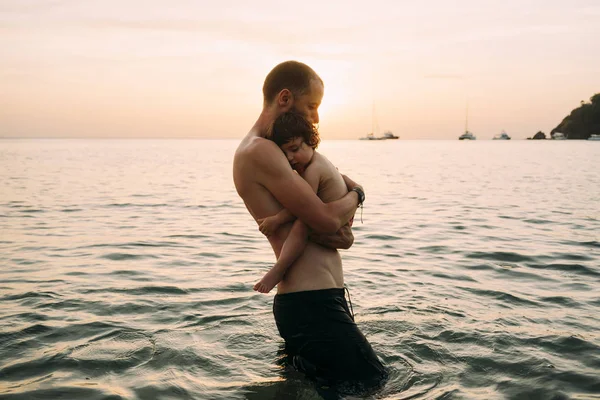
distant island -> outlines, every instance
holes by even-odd
[[[526,138],[529,140],[533,139],[534,140],[545,140],[546,138],[546,134],[544,132],[540,131],[539,131],[532,137],[534,138]]]
[[[562,133],[566,139],[584,140],[589,139],[591,135],[596,135],[600,134],[600,92],[591,97],[589,103],[582,101],[580,107],[571,111],[570,115],[564,118],[561,123],[552,130],[550,134],[552,138],[555,138],[555,134]],[[539,132],[534,136],[534,140],[540,138]]]

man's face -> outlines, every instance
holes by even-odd
[[[318,107],[320,106],[324,93],[324,88],[319,80],[315,79],[311,81],[310,90],[304,94],[295,99],[291,109],[307,118],[312,124],[318,124],[319,120]]]

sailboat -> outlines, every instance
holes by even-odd
[[[359,140],[380,140],[399,139],[399,136],[394,135],[391,131],[386,131],[383,136],[375,136],[374,132],[379,131],[379,126],[376,119],[375,107],[375,103],[373,101],[372,112],[372,128],[371,132],[364,137],[360,137]]]
[[[465,132],[461,135],[460,135],[458,139],[461,140],[476,140],[476,136],[471,132],[468,131],[468,105],[467,103],[466,111],[465,128]]]
[[[374,133],[370,132],[372,133],[368,133],[365,137],[360,137],[359,140],[381,140],[384,138],[376,137],[375,137]]]
[[[493,140],[511,140],[511,138],[503,129],[502,132],[499,134],[493,137]]]

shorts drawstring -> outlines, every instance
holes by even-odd
[[[351,299],[349,290],[346,284],[344,284],[344,289],[346,293],[347,291],[349,304],[350,305],[351,315],[353,321],[355,320],[354,315]]]

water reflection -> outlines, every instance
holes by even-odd
[[[272,252],[233,190],[230,164],[236,141],[32,141],[3,141],[0,151],[0,263],[0,387],[6,399],[55,398],[61,396],[75,399],[134,398],[280,399],[323,398],[314,385],[281,363],[281,342],[271,314],[272,295],[255,294],[250,288],[272,262]],[[371,399],[454,398],[563,398],[590,397],[600,389],[600,327],[597,319],[600,303],[595,289],[600,283],[600,219],[597,206],[600,184],[592,166],[600,149],[587,143],[537,143],[513,141],[502,147],[483,141],[464,146],[459,142],[406,142],[384,143],[324,141],[320,149],[343,171],[365,185],[368,195],[362,223],[355,226],[356,245],[341,254],[358,324],[391,372],[390,381]]]

